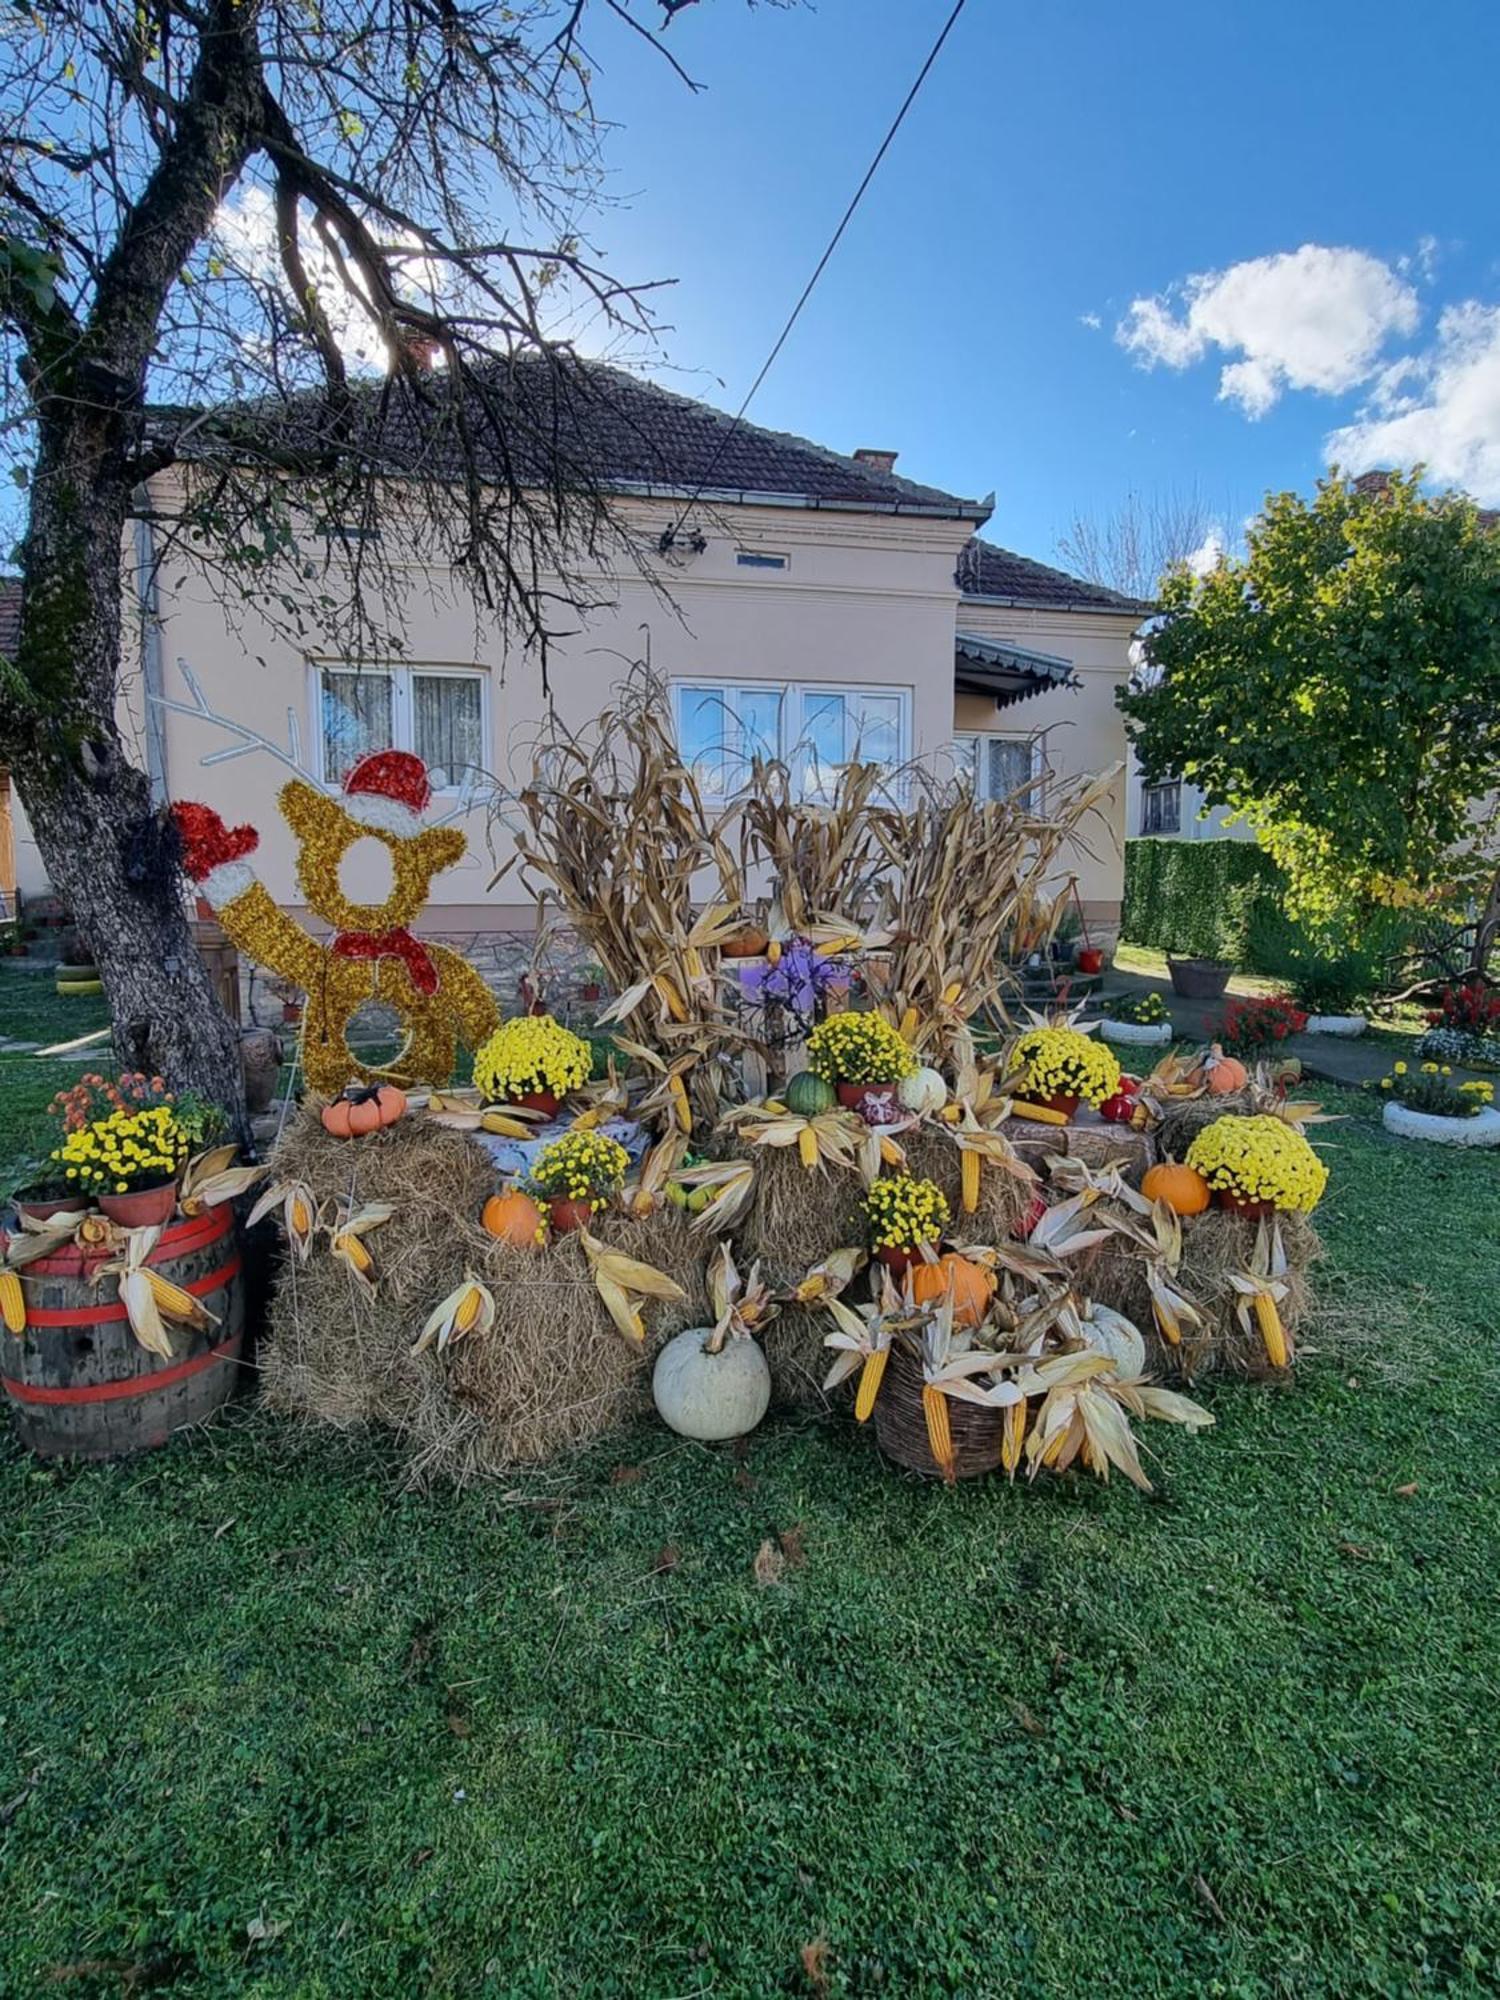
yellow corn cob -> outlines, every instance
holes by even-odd
[[[1005,1413],[1002,1437],[1002,1466],[1008,1477],[1013,1478],[1020,1461],[1027,1423],[1027,1406],[1024,1400],[1009,1406]]]
[[[1259,1292],[1254,1299],[1254,1312],[1270,1363],[1274,1367],[1281,1368],[1287,1366],[1288,1354],[1285,1332],[1275,1300],[1267,1292]]]
[[[1180,1324],[1176,1317],[1158,1301],[1153,1299],[1152,1306],[1154,1319],[1162,1337],[1169,1345],[1178,1346],[1181,1342],[1181,1331]]]
[[[963,990],[961,982],[954,981],[942,990],[942,999],[944,1004],[951,1005],[957,1002],[961,996]]]
[[[8,1270],[0,1273],[0,1316],[7,1331],[18,1336],[24,1332],[26,1324],[26,1314],[24,1296],[18,1275]]]
[[[193,1316],[199,1309],[198,1302],[183,1288],[166,1279],[157,1271],[147,1268],[146,1273],[147,1280],[158,1307],[162,1312],[176,1316]]]
[[[968,1215],[976,1212],[979,1199],[982,1163],[979,1154],[971,1147],[964,1147],[961,1156],[961,1198],[963,1211]]]
[[[943,1105],[938,1114],[943,1121],[952,1124],[959,1122],[962,1115],[962,1107],[957,1101]]]
[[[955,1461],[946,1395],[931,1383],[923,1385],[922,1398],[929,1448],[946,1481],[952,1484],[955,1478]]]
[[[867,1356],[862,1366],[856,1394],[855,1411],[856,1420],[861,1423],[867,1421],[872,1412],[885,1370],[889,1349],[879,1348]]]
[[[687,1092],[681,1076],[673,1074],[669,1079],[669,1091],[679,1129],[684,1133],[690,1133],[692,1128],[692,1114]]]
[[[798,1151],[803,1167],[810,1170],[818,1165],[820,1154],[817,1134],[810,1125],[804,1125],[798,1135]]]
[[[299,1237],[305,1237],[311,1226],[311,1218],[306,1203],[299,1197],[294,1197],[289,1206],[288,1221],[291,1232]]]
[[[691,945],[684,948],[683,958],[685,969],[691,979],[700,979],[704,973],[704,964],[699,950]]]
[[[671,979],[664,974],[659,974],[654,977],[653,984],[673,1020],[682,1023],[687,1021],[687,1013],[683,1000]]]
[[[373,1268],[373,1258],[357,1235],[343,1232],[334,1237],[332,1247],[346,1258],[361,1275],[367,1276]]]
[[[908,1006],[902,1016],[898,1026],[898,1032],[903,1040],[910,1042],[918,1027],[920,1018],[918,1009],[914,1006]]]
[[[1037,1122],[1065,1126],[1069,1121],[1064,1114],[1049,1107],[1017,1100],[1012,1103],[1012,1116]]]
[[[455,1334],[465,1333],[473,1327],[479,1315],[481,1298],[478,1286],[472,1283],[467,1286],[454,1314],[453,1329]]]
[[[889,1166],[899,1166],[904,1163],[905,1155],[897,1142],[886,1136],[882,1136],[879,1143],[879,1150],[882,1163]]]
[[[782,946],[779,940],[772,937],[768,942],[766,953],[768,964],[773,968],[778,967],[782,954]]]
[[[578,1114],[571,1122],[571,1129],[578,1131],[591,1131],[612,1114],[608,1108],[603,1106],[593,1106]]]

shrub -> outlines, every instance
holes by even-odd
[[[1311,927],[1292,918],[1277,906],[1266,901],[1252,911],[1247,937],[1248,963],[1257,971],[1284,982],[1298,1003],[1310,1014],[1346,1014],[1359,1011],[1360,1005],[1380,990],[1385,968],[1397,944],[1387,912],[1363,924],[1356,936],[1352,920],[1333,926]]]
[[[1230,1003],[1214,1035],[1225,1051],[1241,1056],[1257,1054],[1280,1043],[1306,1026],[1307,1016],[1287,994],[1237,1000]]]
[[[1225,839],[1196,842],[1140,837],[1126,842],[1121,934],[1126,941],[1164,951],[1246,963],[1251,915],[1264,902],[1279,902],[1285,885],[1273,861],[1252,843]]]
[[[1109,1004],[1109,1017],[1122,1023],[1145,1026],[1157,1026],[1169,1021],[1170,1016],[1163,996],[1156,990],[1144,994],[1129,996]]]
[[[1500,1034],[1500,993],[1476,978],[1463,983],[1447,986],[1439,993],[1439,1007],[1426,1015],[1430,1026],[1463,1031],[1480,1036]]]
[[[1410,1109],[1427,1115],[1454,1118],[1475,1117],[1493,1101],[1493,1085],[1486,1082],[1470,1082],[1455,1086],[1447,1068],[1428,1060],[1414,1073],[1405,1062],[1395,1063],[1392,1074],[1381,1079],[1379,1087],[1381,1093],[1398,1101]]]

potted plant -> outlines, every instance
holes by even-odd
[[[141,1228],[168,1222],[176,1206],[178,1178],[189,1151],[170,1100],[137,1108],[120,1107],[68,1134],[51,1156],[65,1180],[96,1201],[102,1213],[125,1228]]]
[[[12,1175],[6,1196],[21,1217],[36,1222],[44,1222],[65,1211],[86,1209],[88,1203],[73,1183],[68,1182],[51,1161],[32,1158],[19,1164]]]
[[[1370,988],[1370,976],[1364,955],[1353,954],[1317,960],[1298,972],[1291,983],[1295,1001],[1305,1014],[1304,1031],[1352,1038],[1364,1033],[1369,1022],[1361,1003]]]
[[[524,1183],[525,1191],[548,1206],[552,1231],[558,1235],[584,1226],[622,1185],[630,1161],[626,1150],[617,1140],[595,1131],[569,1131],[540,1151]]]
[[[951,1216],[947,1198],[935,1183],[902,1172],[878,1177],[866,1193],[864,1205],[872,1254],[892,1271],[902,1272],[922,1257],[926,1246],[935,1253]]]
[[[831,1014],[811,1031],[807,1047],[809,1069],[834,1087],[839,1102],[874,1124],[895,1122],[900,1115],[896,1100],[898,1083],[917,1069],[917,1058],[897,1029],[876,1012],[844,1012]]]
[[[1183,999],[1213,1000],[1222,997],[1234,967],[1227,961],[1195,956],[1175,956],[1168,954],[1168,970],[1174,992]]]
[[[1013,1096],[1069,1118],[1084,1100],[1096,1109],[1120,1090],[1121,1072],[1117,1058],[1092,1036],[1070,1027],[1044,1027],[1022,1035],[1010,1053],[1010,1073],[1004,1086]]]
[[[1184,1163],[1201,1175],[1220,1207],[1255,1219],[1280,1211],[1309,1213],[1320,1199],[1327,1182],[1327,1169],[1300,1129],[1276,1116],[1227,1114],[1201,1129],[1188,1148]]]
[[[1500,1112],[1494,1108],[1494,1085],[1487,1080],[1476,1080],[1456,1085],[1451,1081],[1451,1068],[1428,1060],[1414,1073],[1406,1062],[1398,1062],[1378,1086],[1385,1097],[1381,1119],[1387,1130],[1400,1137],[1468,1148],[1500,1145]]]
[[[604,968],[595,962],[583,966],[580,976],[579,997],[585,1004],[597,1004],[602,998],[605,980]]]
[[[1153,991],[1140,995],[1128,996],[1110,1004],[1108,1014],[1099,1022],[1099,1034],[1108,1040],[1127,1045],[1164,1045],[1173,1038],[1169,1012],[1160,993]]]
[[[555,1117],[565,1097],[589,1079],[593,1056],[588,1043],[547,1014],[516,1016],[494,1031],[474,1055],[473,1080],[485,1103],[502,1103]]]
[[[1240,1056],[1261,1055],[1273,1049],[1292,1035],[1305,1029],[1308,1017],[1288,994],[1241,999],[1231,1002],[1215,1031],[1214,1040],[1221,1050]]]

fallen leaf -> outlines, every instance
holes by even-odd
[[[220,1539],[232,1529],[237,1523],[237,1517],[230,1517],[218,1526],[214,1532],[212,1539],[216,1541]]]
[[[753,1571],[757,1583],[762,1587],[768,1587],[780,1581],[785,1571],[787,1559],[774,1542],[768,1538],[762,1542],[754,1560]]]
[[[252,1943],[270,1943],[279,1938],[289,1927],[289,1920],[267,1920],[262,1913],[251,1919],[246,1926],[246,1936]]]
[[[1394,1493],[1396,1497],[1409,1498],[1414,1497],[1418,1490],[1418,1482],[1415,1480],[1395,1488]]]
[[[1192,1880],[1195,1892],[1218,1923],[1224,1924],[1228,1921],[1220,1904],[1201,1873],[1197,1873]]]
[[[829,1950],[828,1941],[821,1936],[802,1946],[800,1954],[801,1967],[810,1989],[816,1995],[826,1995],[829,1989],[827,1962]]]
[[[1017,1722],[1026,1734],[1034,1738],[1042,1737],[1046,1734],[1045,1726],[1034,1714],[1025,1703],[1015,1702],[1013,1706]]]
[[[1338,1551],[1350,1559],[1364,1561],[1372,1559],[1373,1552],[1367,1547],[1351,1541],[1340,1541],[1337,1545]]]
[[[449,1713],[447,1719],[449,1729],[457,1737],[461,1739],[469,1737],[472,1732],[472,1725],[466,1715],[456,1710]]]
[[[758,1483],[754,1476],[743,1463],[736,1465],[732,1476],[734,1485],[739,1492],[748,1493],[755,1490]]]
[[[676,1545],[669,1542],[662,1545],[653,1558],[652,1569],[654,1573],[666,1573],[674,1570],[680,1564],[680,1553]]]
[[[779,1532],[778,1539],[780,1549],[789,1567],[798,1567],[806,1562],[806,1552],[804,1542],[804,1529],[801,1523],[796,1523],[791,1528]]]
[[[639,1482],[643,1476],[643,1468],[635,1464],[619,1463],[612,1468],[608,1482],[613,1486],[631,1485]]]

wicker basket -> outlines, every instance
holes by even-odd
[[[877,1441],[884,1455],[899,1465],[931,1478],[943,1477],[930,1451],[922,1402],[923,1375],[919,1361],[901,1345],[894,1343],[873,1412]],[[947,1403],[957,1479],[977,1478],[996,1470],[1001,1464],[1004,1413],[949,1397]]]

